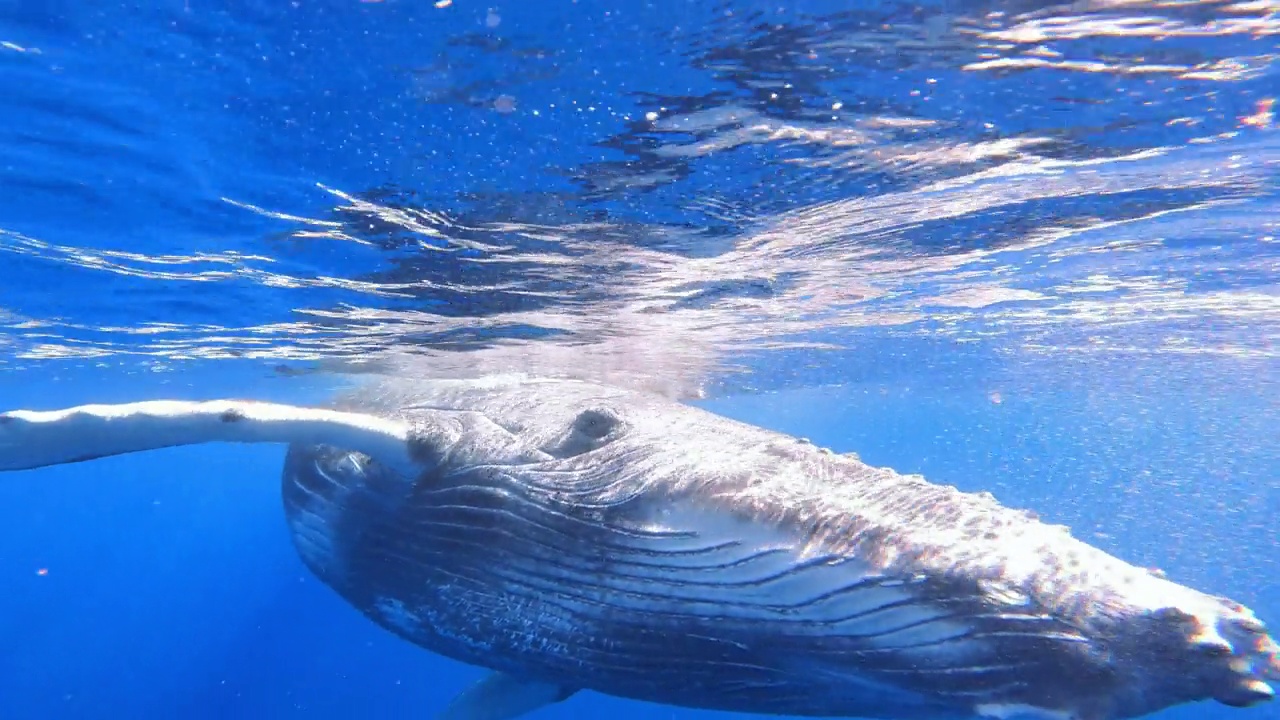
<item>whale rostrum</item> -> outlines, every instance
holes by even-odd
[[[573,380],[505,376],[471,380],[382,379],[351,390],[325,409],[241,400],[159,401],[0,413],[0,471],[25,470],[159,448],[213,442],[287,444],[281,483],[285,517],[299,557],[314,574],[377,625],[427,650],[492,671],[440,714],[441,720],[511,720],[585,690],[677,706],[780,715],[938,720],[990,719],[1113,720],[1139,717],[1170,706],[1208,700],[1239,708],[1270,700],[1280,673],[1280,650],[1250,609],[1127,563],[985,493],[966,493],[655,395]]]

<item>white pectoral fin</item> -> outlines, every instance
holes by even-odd
[[[521,679],[506,673],[494,671],[458,695],[436,720],[513,720],[546,706],[563,700],[575,693],[578,689],[553,683]]]
[[[327,444],[366,454],[398,471],[412,473],[416,466],[410,452],[408,424],[371,415],[280,404],[234,400],[220,400],[199,402],[164,400],[114,405],[85,405],[57,411],[12,411],[0,414],[0,471],[23,470],[168,447],[215,442]]]

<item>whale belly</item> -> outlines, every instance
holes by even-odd
[[[1089,666],[1070,659],[1088,651],[1086,640],[1035,609],[1013,603],[997,608],[975,591],[928,578],[875,576],[855,558],[806,554],[803,544],[782,532],[723,517],[635,499],[600,505],[549,495],[495,467],[401,479],[359,455],[322,448],[291,448],[284,473],[284,501],[299,555],[312,571],[370,619],[417,645],[464,662],[625,697],[721,710],[826,716],[972,718],[972,708],[1006,701],[1032,674],[1076,672]]]

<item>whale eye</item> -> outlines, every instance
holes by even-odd
[[[589,409],[578,414],[564,433],[552,443],[540,449],[556,458],[567,458],[579,456],[600,448],[611,442],[611,436],[623,422],[613,411],[606,409]]]
[[[574,423],[574,430],[592,439],[600,439],[609,434],[618,423],[617,417],[606,411],[592,409],[584,411],[578,415]]]

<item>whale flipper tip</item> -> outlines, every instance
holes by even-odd
[[[577,688],[567,687],[559,684],[523,679],[506,673],[494,671],[458,695],[435,720],[514,720],[546,706],[566,699],[577,692]]]

